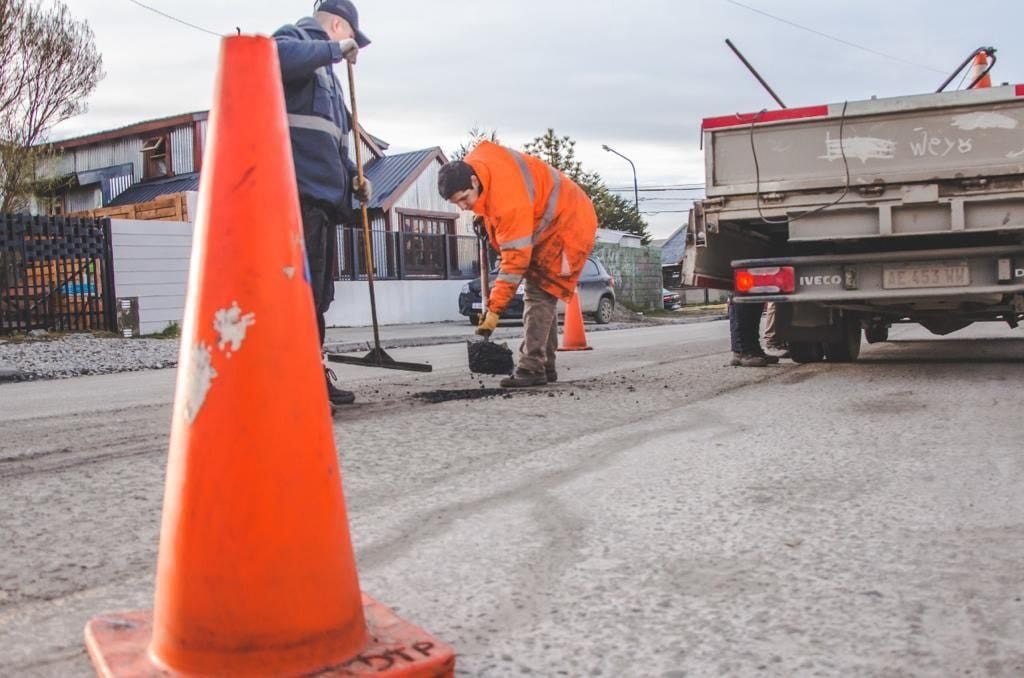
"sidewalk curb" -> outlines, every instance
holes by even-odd
[[[712,315],[685,318],[658,320],[648,320],[643,322],[625,323],[612,323],[608,325],[586,324],[585,332],[596,332],[633,329],[672,325],[683,325],[727,319],[726,315],[716,314]],[[381,346],[384,350],[466,343],[473,335],[472,328],[467,325],[465,336],[446,335],[397,339],[381,338]],[[371,340],[354,342],[325,342],[324,349],[334,353],[369,352],[374,346]],[[512,328],[516,333],[511,335],[502,332],[495,340],[504,341],[520,340],[523,335],[521,327]],[[386,332],[386,326],[380,330],[382,334]]]

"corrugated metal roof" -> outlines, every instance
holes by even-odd
[[[686,245],[687,227],[683,226],[678,229],[666,240],[661,249],[661,262],[662,266],[675,266],[682,262],[685,252]]]
[[[49,142],[45,145],[51,145],[55,147],[82,145],[83,142],[91,142],[94,137],[102,137],[114,134],[121,136],[134,136],[141,129],[145,130],[156,125],[164,125],[168,127],[206,119],[210,111],[204,110],[161,117],[133,123],[119,127],[101,131],[78,135]]]
[[[199,186],[199,173],[192,173],[162,179],[135,184],[121,193],[106,206],[120,206],[148,202],[161,196],[188,191],[197,191]]]
[[[395,192],[425,160],[439,153],[440,149],[436,147],[427,149],[375,159],[366,165],[364,173],[371,183],[373,188],[373,195],[369,209],[381,209],[389,200]],[[359,208],[358,202],[354,202],[352,207]]]
[[[623,247],[642,247],[642,237],[632,233],[610,229],[598,228],[595,235],[596,242],[601,242],[619,245]]]
[[[375,159],[368,163],[364,171],[373,186],[373,199],[368,207],[372,209],[382,209],[396,191],[416,170],[426,160],[440,153],[437,147]],[[146,202],[161,196],[186,191],[197,191],[199,184],[199,172],[135,184],[117,196],[108,206],[118,206]],[[358,210],[358,203],[354,202],[352,206]]]
[[[390,145],[386,142],[378,137],[368,132],[360,125],[362,132],[382,150],[387,150]]]
[[[80,186],[84,186],[95,183],[99,183],[104,179],[109,179],[133,174],[134,168],[131,163],[127,163],[104,168],[81,171],[76,173],[77,181]]]

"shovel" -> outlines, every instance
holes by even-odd
[[[502,374],[512,374],[514,367],[512,352],[505,343],[498,344],[490,342],[490,333],[480,339],[467,341],[467,345],[469,368],[472,373],[495,375]],[[480,236],[481,302],[481,318],[487,314],[487,301],[489,297],[489,271],[486,240]]]
[[[396,361],[385,352],[380,343],[379,330],[375,299],[372,248],[367,205],[366,201],[360,199],[365,263],[365,268],[369,290],[374,342],[374,348],[363,357],[347,356],[336,353],[326,352],[327,361],[364,366],[422,372],[432,372],[432,365],[428,364]],[[358,122],[353,65],[347,61],[348,77],[351,105],[352,127],[355,132],[355,155],[358,178],[361,185],[364,180],[361,147],[358,136],[360,127]]]

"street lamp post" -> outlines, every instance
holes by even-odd
[[[629,158],[608,146],[609,145],[602,145],[603,150],[610,152],[626,160],[632,168],[634,181],[634,198],[637,215],[639,215],[638,185],[635,165]]]

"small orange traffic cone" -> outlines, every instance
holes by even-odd
[[[566,307],[563,326],[563,344],[557,351],[572,351],[593,350],[587,343],[583,323],[583,318],[577,289],[574,293],[572,298]]]
[[[976,52],[969,77],[971,82],[978,78],[988,67],[988,61],[986,53],[983,51]],[[972,88],[991,88],[991,79],[989,73],[985,74]]]
[[[208,676],[451,676],[455,653],[448,647],[361,594],[350,537],[310,291],[279,67],[274,40],[241,35],[223,40],[196,222],[172,424],[153,611],[105,613],[87,622],[85,642],[99,676],[203,675]]]

